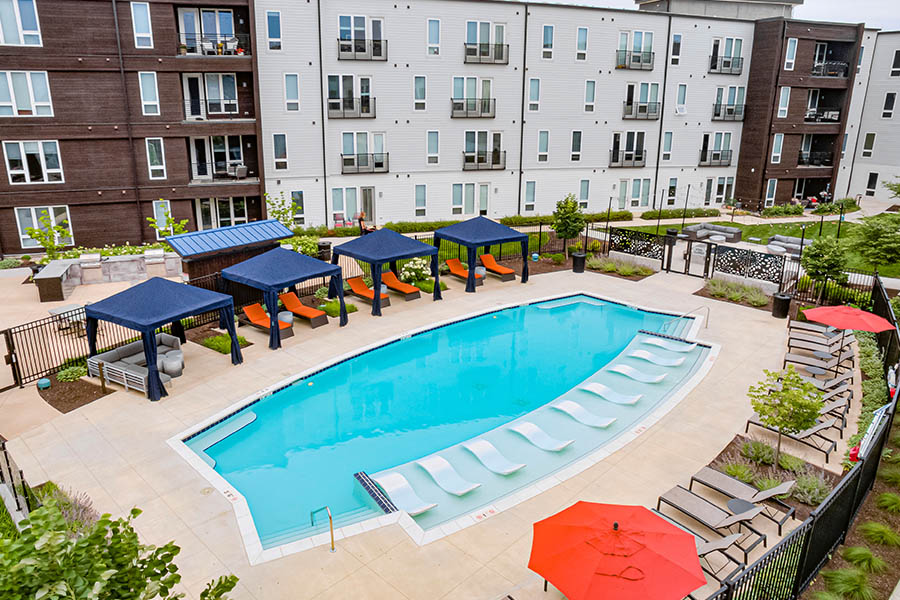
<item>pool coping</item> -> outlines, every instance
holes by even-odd
[[[701,326],[697,315],[679,314],[608,298],[587,291],[573,291],[529,300],[500,305],[411,329],[350,351],[283,379],[229,406],[168,439],[167,444],[229,501],[235,514],[241,538],[251,566],[330,543],[331,539],[328,531],[266,549],[262,545],[246,498],[189,447],[185,442],[262,399],[332,366],[376,349],[431,330],[499,311],[581,295],[651,313],[691,319],[691,324],[681,338],[699,343],[710,348],[707,357],[690,378],[628,432],[624,432],[598,450],[512,494],[503,497],[468,514],[425,531],[406,512],[399,510],[334,529],[334,541],[398,522],[416,545],[424,545],[482,521],[531,498],[580,473],[631,442],[657,422],[686,397],[708,373],[720,350],[720,345],[699,340],[695,337]]]

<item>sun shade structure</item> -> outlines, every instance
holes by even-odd
[[[434,233],[435,244],[439,250],[442,239],[467,247],[468,275],[465,292],[475,292],[475,269],[478,247],[482,247],[487,254],[489,246],[511,242],[521,242],[522,262],[521,282],[525,284],[528,280],[528,235],[517,231],[482,216],[478,217],[439,229]]]
[[[369,264],[375,292],[372,304],[372,315],[381,316],[381,274],[384,264],[390,264],[391,270],[397,274],[397,261],[422,256],[431,256],[431,270],[434,281],[433,300],[440,300],[441,296],[437,255],[439,250],[432,246],[405,236],[388,229],[381,229],[334,247],[332,253],[332,263],[337,263],[339,255],[343,255]]]
[[[276,242],[282,239],[292,237],[294,233],[278,221],[273,219],[192,232],[166,237],[166,241],[181,258],[191,258],[216,252],[230,251],[236,248],[263,245]]]
[[[119,293],[85,307],[87,332],[90,357],[97,354],[97,326],[99,320],[108,321],[141,332],[148,375],[148,396],[154,402],[167,394],[159,377],[155,333],[157,329],[171,323],[173,335],[178,335],[184,341],[181,319],[191,316],[218,310],[220,315],[220,327],[226,329],[231,339],[231,358],[233,364],[241,364],[242,357],[235,330],[233,299],[227,295],[193,286],[174,282],[158,277],[154,277]]]
[[[330,277],[329,290],[329,298],[338,297],[340,305],[340,326],[346,325],[348,321],[344,300],[341,267],[283,248],[276,248],[269,251],[222,270],[221,273],[224,280],[243,284],[263,291],[264,300],[270,319],[269,348],[274,349],[280,348],[280,328],[278,322],[278,294],[283,290],[309,279],[321,277]],[[292,290],[296,295],[296,287]]]

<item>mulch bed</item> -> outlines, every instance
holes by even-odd
[[[62,413],[67,413],[115,391],[112,387],[107,387],[107,393],[103,392],[100,386],[86,380],[81,379],[71,382],[60,382],[55,374],[48,377],[51,381],[51,388],[37,391],[46,402]]]
[[[208,338],[217,336],[223,333],[217,328],[218,324],[217,322],[213,322],[189,329],[185,331],[185,336],[187,340],[201,345],[204,340]],[[243,348],[254,344],[248,340],[247,342],[240,345]]]
[[[886,210],[886,212],[900,212],[900,205],[895,205],[889,206]]]
[[[529,277],[535,275],[546,273],[569,270],[572,270],[572,259],[570,258],[561,264],[557,264],[548,258],[541,258],[536,262],[529,260]],[[514,269],[518,278],[521,273],[522,259],[510,259],[508,260],[498,261],[499,264]]]
[[[711,295],[705,287],[704,287],[694,293],[693,295],[733,304],[735,304],[767,312],[771,312],[773,304],[773,300],[771,295],[767,304],[762,306],[754,306],[745,301],[737,302],[733,302],[727,298],[715,297]]]

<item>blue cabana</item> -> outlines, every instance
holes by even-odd
[[[397,261],[420,256],[431,256],[431,270],[434,281],[433,300],[441,300],[441,295],[437,256],[438,251],[435,247],[413,239],[388,229],[381,229],[332,248],[332,263],[336,264],[341,254],[369,264],[375,292],[372,304],[372,315],[381,316],[381,299],[380,295],[382,266],[388,263],[397,276]]]
[[[280,329],[277,321],[278,315],[278,293],[290,287],[296,295],[296,284],[309,279],[321,277],[330,277],[329,297],[337,296],[340,303],[340,326],[346,325],[348,320],[344,302],[341,267],[283,248],[276,248],[221,270],[223,280],[232,281],[262,290],[266,307],[270,317],[270,332],[269,347],[274,350],[280,347]]]
[[[528,235],[515,230],[482,216],[477,217],[439,229],[434,233],[435,245],[440,248],[441,240],[457,243],[467,248],[468,277],[465,292],[475,292],[475,270],[478,247],[483,247],[486,254],[489,247],[495,244],[500,244],[517,241],[521,243],[522,261],[521,283],[526,283],[528,279]]]
[[[154,277],[119,293],[85,307],[87,332],[90,357],[97,354],[97,330],[98,320],[108,321],[141,332],[148,376],[148,396],[153,402],[168,394],[159,378],[155,333],[157,329],[171,323],[173,332],[184,340],[181,319],[219,309],[221,328],[226,329],[231,338],[231,358],[233,364],[241,364],[242,357],[235,330],[233,299],[227,295],[193,286],[177,283],[158,277]]]

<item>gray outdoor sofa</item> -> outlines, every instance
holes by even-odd
[[[100,377],[100,364],[103,364],[103,378],[108,382],[121,384],[127,389],[136,389],[147,393],[147,370],[142,341],[135,341],[87,359],[88,375]],[[173,377],[181,376],[183,366],[183,357],[179,338],[165,333],[157,333],[156,337],[157,347],[157,362],[160,378],[163,384],[169,383]]]
[[[801,238],[781,235],[775,235],[769,238],[767,247],[772,253],[772,247],[783,248],[783,253],[793,257],[800,257]],[[808,238],[803,241],[803,248],[813,243],[813,240]]]
[[[685,226],[681,232],[685,234],[692,240],[701,240],[713,235],[720,235],[725,237],[727,242],[733,243],[741,241],[742,231],[740,228],[705,223]]]

